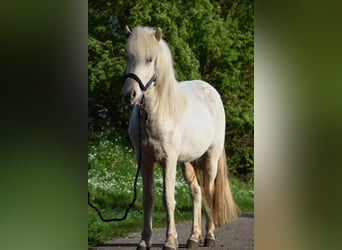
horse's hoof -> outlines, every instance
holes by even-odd
[[[147,244],[143,241],[141,242],[140,243],[137,247],[136,250],[149,250],[151,247],[150,243],[149,245]]]
[[[135,249],[138,250],[149,250],[150,248],[151,247],[139,246]]]
[[[187,242],[187,248],[190,249],[197,249],[199,245],[199,242],[197,242],[193,240],[189,239]]]
[[[175,248],[167,246],[165,246],[164,245],[163,250],[178,250]]]
[[[178,242],[177,238],[170,236],[165,243],[164,247],[163,245],[163,250],[177,250],[178,248]]]
[[[215,239],[207,238],[206,237],[204,244],[205,247],[214,247],[215,245]]]

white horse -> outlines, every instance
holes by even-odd
[[[162,32],[160,28],[154,29],[147,27],[137,27],[131,32],[126,25],[126,35],[128,39],[126,48],[127,68],[125,82],[122,92],[124,98],[127,103],[133,106],[129,127],[129,134],[135,150],[137,160],[141,157],[141,172],[143,184],[143,209],[144,215],[142,237],[137,249],[147,249],[151,248],[153,197],[153,168],[154,162],[158,162],[163,170],[163,199],[167,217],[167,231],[164,249],[177,249],[178,245],[174,214],[175,204],[175,181],[177,161],[181,163],[183,175],[189,186],[193,205],[193,222],[192,231],[187,244],[187,248],[194,248],[203,243],[201,221],[202,192],[204,196],[206,213],[206,229],[205,246],[213,246],[215,242],[214,229],[231,222],[236,218],[238,213],[230,189],[227,177],[227,166],[224,148],[225,126],[225,114],[223,105],[219,94],[212,86],[205,82],[200,80],[176,82],[171,54],[166,42],[162,38]],[[141,132],[139,140],[139,127]]]

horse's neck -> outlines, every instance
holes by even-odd
[[[149,115],[149,119],[152,119],[158,121],[168,121],[173,124],[179,121],[182,117],[184,108],[186,104],[186,99],[178,84],[178,83],[173,75],[166,77],[162,77],[157,80],[154,93],[150,96],[147,96],[145,107]]]

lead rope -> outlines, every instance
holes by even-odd
[[[138,164],[137,171],[135,176],[134,185],[134,196],[132,201],[127,208],[123,217],[121,218],[112,218],[108,219],[104,218],[100,210],[95,206],[91,203],[91,197],[89,191],[88,192],[88,205],[94,209],[97,213],[102,221],[105,222],[121,221],[125,220],[127,216],[130,209],[131,209],[135,202],[137,197],[137,181],[138,179],[141,166],[142,153],[141,148],[142,139],[141,132],[141,114],[142,110],[144,107],[144,94],[138,106],[138,139],[139,145]]]

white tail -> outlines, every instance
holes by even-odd
[[[239,212],[236,206],[231,192],[227,174],[227,168],[226,155],[224,149],[219,159],[218,164],[217,173],[214,184],[214,190],[210,191],[207,180],[209,179],[207,168],[201,165],[203,172],[203,187],[205,202],[207,213],[211,213],[215,226],[218,227],[231,223],[237,218]]]

